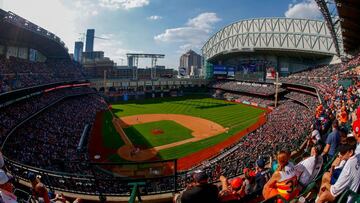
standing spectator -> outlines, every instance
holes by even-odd
[[[310,127],[312,128],[312,132],[310,136],[308,137],[306,147],[306,151],[308,151],[313,146],[321,141],[321,136],[319,131],[316,125],[314,124]]]
[[[299,186],[304,187],[317,176],[321,169],[323,162],[322,155],[321,157],[322,145],[320,144],[316,144],[315,146],[311,148],[311,156],[302,161],[295,166],[296,173],[299,179]]]
[[[183,192],[183,193],[181,197],[181,202],[184,203],[198,203],[200,202],[215,203],[219,202],[218,195],[218,188],[214,185],[208,183],[209,176],[204,172],[202,171],[196,171],[193,175],[194,182],[188,186],[187,190]]]
[[[340,144],[346,144],[347,142],[348,132],[346,128],[345,127],[341,127],[339,130],[340,138]]]
[[[257,194],[261,194],[261,190],[262,191],[264,186],[268,180],[269,180],[271,175],[270,173],[270,169],[266,169],[265,166],[265,160],[263,159],[258,159],[256,162],[256,169],[254,193]]]
[[[41,203],[50,203],[50,199],[48,193],[48,191],[44,185],[36,175],[32,173],[29,173],[28,176],[29,181],[31,182],[33,193],[34,198],[40,202]]]
[[[265,199],[268,199],[273,197],[277,195],[279,195],[286,199],[287,201],[291,200],[299,194],[299,191],[297,187],[298,186],[297,181],[297,177],[295,172],[295,168],[293,164],[289,162],[290,156],[289,158],[289,153],[283,150],[278,153],[277,159],[278,161],[278,166],[275,172],[272,176],[270,180],[265,184],[263,191],[263,195]]]
[[[336,152],[337,148],[340,143],[340,135],[338,131],[338,122],[336,121],[335,120],[332,126],[332,131],[328,136],[326,139],[326,144],[322,154],[323,156],[326,155],[327,155],[328,160],[332,159],[334,156]]]
[[[245,168],[243,171],[245,177],[243,183],[244,181],[243,187],[245,188],[243,188],[245,195],[250,195],[248,194],[252,193],[252,188],[251,186],[253,182],[255,176],[255,172],[249,169],[250,168]]]

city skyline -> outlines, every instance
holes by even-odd
[[[165,65],[170,68],[178,68],[180,55],[191,49],[201,54],[201,48],[208,38],[223,27],[231,23],[242,19],[273,16],[322,19],[314,0],[280,0],[272,1],[262,0],[258,1],[242,0],[237,1],[225,0],[219,3],[214,0],[201,0],[197,1],[185,0],[135,0],[50,0],[36,0],[32,1],[18,0],[2,0],[1,9],[13,12],[50,31],[60,37],[69,49],[69,53],[73,52],[75,43],[88,28],[94,28],[97,36],[111,40],[94,39],[94,51],[105,51],[105,56],[109,57],[122,66],[122,59],[126,59],[125,53],[129,52],[166,54],[165,60],[159,60],[159,65]],[[143,67],[150,65],[150,61],[142,60],[139,65]]]

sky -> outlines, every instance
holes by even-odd
[[[105,38],[109,40],[95,39],[94,50],[102,51],[119,65],[126,65],[126,53],[150,53],[165,54],[165,59],[158,60],[158,65],[164,65],[169,68],[178,68],[180,55],[190,49],[200,53],[203,45],[211,36],[225,26],[237,21],[244,19],[263,17],[288,17],[318,19],[323,19],[314,0],[0,0],[0,8],[7,11],[11,11],[59,36],[65,43],[71,54],[74,50],[74,42],[80,40],[82,36],[80,33],[85,33],[88,28],[95,28],[95,36]],[[144,67],[152,65],[150,59],[140,59],[139,66]]]

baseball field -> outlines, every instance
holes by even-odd
[[[154,160],[183,159],[187,157],[198,157],[204,153],[210,153],[215,154],[220,150],[239,140],[244,135],[258,127],[260,118],[264,118],[265,110],[246,105],[229,102],[201,96],[188,96],[190,97],[167,98],[160,98],[137,101],[131,101],[111,104],[111,109],[100,115],[97,119],[98,126],[101,130],[92,134],[92,142],[90,142],[90,156],[100,152],[103,160],[110,161],[143,161]],[[207,154],[204,158],[208,158],[211,154]],[[91,146],[96,144],[96,148]]]

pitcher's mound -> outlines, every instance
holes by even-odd
[[[162,129],[158,128],[154,129],[152,129],[151,132],[153,135],[159,135],[164,133],[164,131]]]

